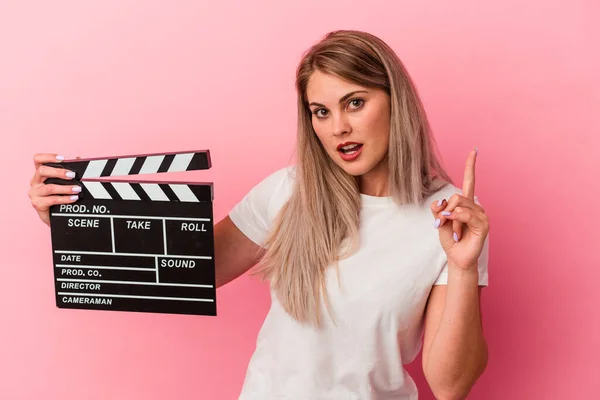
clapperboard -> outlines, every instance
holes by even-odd
[[[209,150],[181,152],[69,160],[48,165],[74,171],[76,176],[74,180],[50,178],[45,182],[70,185],[78,184],[83,188],[77,201],[69,204],[55,205],[50,208],[50,218],[55,284],[56,306],[61,308],[208,315],[216,315],[216,304],[213,221],[213,184],[209,183],[115,180],[111,177],[208,169],[212,166]]]

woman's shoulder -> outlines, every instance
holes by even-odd
[[[229,213],[229,216],[236,225],[249,237],[256,243],[260,243],[264,240],[271,225],[274,217],[281,206],[289,197],[292,191],[295,169],[292,165],[275,169],[263,176],[263,178],[251,188],[241,200],[236,203]]]
[[[281,167],[280,167],[268,175],[268,177],[272,177],[280,181],[289,181],[294,182],[296,175],[296,164],[293,164]]]
[[[296,168],[295,164],[284,166],[285,167],[280,167],[269,173],[257,184],[255,188],[259,188],[262,190],[269,191],[273,193],[280,191],[282,189],[287,189],[292,186],[295,180],[296,172]]]
[[[245,200],[259,206],[263,207],[266,211],[273,203],[280,204],[286,200],[291,195],[295,178],[295,165],[287,165],[289,166],[280,167],[264,175],[250,190],[245,197]]]

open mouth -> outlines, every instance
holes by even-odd
[[[345,143],[338,145],[337,149],[340,153],[341,158],[346,161],[351,161],[357,158],[360,154],[362,150],[363,145],[359,143]]]
[[[345,146],[339,147],[338,150],[345,154],[353,154],[357,152],[363,146],[362,144],[354,143],[355,144],[350,144]]]

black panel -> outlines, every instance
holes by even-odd
[[[56,269],[55,274],[58,280],[63,279],[76,279],[82,282],[86,281],[101,280],[123,281],[146,282],[156,282],[156,268],[143,270],[127,269],[107,269],[107,267],[99,266],[94,268],[94,266],[84,266],[86,267],[62,265],[61,263]]]
[[[212,260],[188,258],[159,257],[158,262],[159,283],[183,283],[206,284],[214,281],[214,272]]]
[[[101,217],[73,216],[67,216],[58,218],[51,218],[51,225],[53,245],[53,250],[73,250],[84,251],[107,252],[112,252],[110,219]]]
[[[106,283],[102,282],[98,283],[92,281],[86,282],[56,281],[55,286],[56,292],[64,292],[82,294],[110,293],[116,295],[151,296],[175,298],[198,299],[203,299],[208,300],[213,298],[213,288],[205,288],[199,285],[195,286],[155,285],[144,285],[121,283]]]
[[[56,304],[58,308],[206,315],[216,315],[216,292],[215,287],[213,217],[212,202],[149,201],[141,188],[132,186],[143,200],[98,200],[86,198],[67,205],[56,205],[51,207],[51,230],[55,284]],[[114,189],[106,187],[110,194],[117,194]],[[200,185],[210,190],[211,185]],[[174,195],[162,187],[169,196]]]
[[[132,218],[113,218],[114,232],[115,252],[120,253],[131,253],[164,254],[163,221],[156,219],[142,219],[136,217]]]
[[[201,256],[211,253],[211,237],[213,237],[213,225],[212,221],[182,220],[170,220],[165,222],[167,237],[167,253],[175,255],[190,255]]]
[[[56,297],[56,301],[57,307],[62,308],[94,310],[125,311],[180,314],[198,315],[217,316],[216,304],[215,301],[208,302],[198,301],[155,300],[150,299],[130,298],[104,297],[94,297],[57,294],[63,292],[57,292]],[[92,302],[93,303],[77,303],[82,301]],[[106,303],[110,301],[110,305]]]
[[[129,268],[138,268],[155,269],[156,265],[155,261],[153,257],[126,255],[121,255],[119,256],[111,254],[104,255],[94,254],[79,254],[67,252],[61,252],[59,253],[55,253],[53,259],[55,264],[63,264],[75,266],[83,266],[85,265],[110,267],[111,266],[119,266]]]

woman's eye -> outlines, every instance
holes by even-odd
[[[352,99],[349,103],[352,107],[356,109],[361,107],[363,105],[364,101],[365,100],[359,99]]]
[[[314,114],[318,116],[316,117],[324,117],[326,114],[326,110],[322,109],[319,109],[315,111]]]

